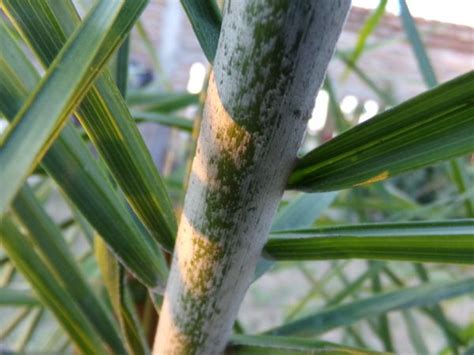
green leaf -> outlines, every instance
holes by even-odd
[[[20,338],[17,342],[17,346],[18,352],[24,352],[25,348],[31,339],[39,323],[43,317],[45,313],[44,308],[42,308],[33,310],[33,315],[28,321],[27,327],[23,331]]]
[[[329,191],[370,184],[409,171],[472,152],[474,148],[472,136],[474,129],[474,70],[435,88],[382,113],[344,133],[310,152],[301,158],[289,179],[289,188],[310,191]]]
[[[204,53],[210,63],[212,64],[216,53],[222,19],[219,8],[217,6],[214,0],[204,0],[200,1],[188,0],[181,0],[181,3],[191,23],[193,29]]]
[[[428,57],[425,49],[415,24],[405,0],[399,0],[400,14],[402,21],[403,26],[410,42],[413,48],[423,79],[428,87],[434,87],[438,84],[436,78],[433,68]]]
[[[431,318],[434,322],[440,326],[445,334],[446,338],[453,348],[454,349],[459,345],[463,345],[463,342],[459,335],[459,327],[455,324],[450,321],[446,318],[442,309],[440,305],[436,304],[437,305],[426,307],[422,307],[420,310]],[[385,274],[392,283],[398,287],[406,287],[405,282],[403,281],[386,265],[384,272]],[[428,274],[424,271],[424,267],[420,264],[414,264],[416,270],[419,278],[422,283],[428,283]]]
[[[285,318],[285,322],[291,320],[303,310],[310,301],[319,296],[327,300],[332,297],[326,292],[325,287],[333,278],[337,276],[340,278],[344,274],[343,269],[350,263],[346,261],[339,263],[334,261],[331,263],[332,267],[325,271],[325,272],[318,280],[314,277],[312,272],[307,269],[303,263],[300,264],[298,268],[311,285],[311,287],[304,297],[290,307]],[[336,302],[344,298],[339,296],[336,296]],[[346,286],[350,284],[348,282],[343,285]],[[342,296],[342,293],[338,294]]]
[[[417,323],[415,318],[410,311],[403,311],[402,314],[404,320],[408,331],[408,335],[413,346],[415,350],[418,354],[429,354],[428,348],[424,341],[421,329]]]
[[[130,37],[128,36],[118,50],[116,55],[114,57],[112,62],[110,66],[111,67],[112,75],[119,90],[122,96],[125,98],[127,94],[128,76],[128,63],[129,57]]]
[[[40,304],[37,299],[37,298],[32,295],[31,292],[22,290],[15,290],[1,287],[0,290],[0,306],[36,306]]]
[[[338,133],[341,133],[351,128],[352,125],[346,120],[345,116],[340,107],[340,103],[337,97],[334,86],[331,79],[329,75],[326,75],[326,78],[324,82],[323,87],[327,92],[329,97],[329,103],[328,107],[330,114],[334,121],[335,127]]]
[[[390,311],[406,309],[410,307],[418,307],[431,305],[443,300],[466,294],[472,294],[474,291],[474,278],[469,278],[452,282],[427,284],[395,291],[389,292],[366,298],[362,300],[329,308],[317,313],[273,329],[268,331],[266,334],[277,335],[292,335],[294,334],[314,336],[342,326],[347,326],[359,320],[376,316]]]
[[[335,57],[337,58],[350,68],[356,74],[359,79],[367,85],[367,87],[371,89],[379,98],[382,102],[389,106],[394,106],[396,103],[396,101],[392,95],[386,90],[384,90],[381,88],[355,63],[350,62],[346,55],[340,51],[336,50]]]
[[[131,206],[158,242],[172,251],[177,226],[170,199],[142,138],[118,89],[109,74],[105,71],[97,79],[95,84],[82,101],[75,114],[110,169],[114,178],[118,182]],[[45,66],[49,65],[59,52],[69,36],[75,36],[74,27],[81,22],[70,0],[40,2],[34,1],[26,8],[23,0],[5,0],[7,14]],[[108,51],[114,49],[124,38],[145,5],[147,0],[131,1],[120,1],[120,11],[111,31],[104,42],[108,45],[100,47],[99,57],[111,55]],[[113,13],[109,13],[103,18],[110,18]],[[93,68],[98,67],[94,63]]]
[[[472,185],[472,180],[468,175],[462,159],[454,159],[449,162],[451,177],[452,181],[455,183],[459,193],[461,196],[467,193]],[[474,217],[474,200],[472,196],[468,196],[464,201],[464,208],[466,212],[466,217]]]
[[[148,286],[154,288],[158,285],[164,285],[167,274],[167,267],[160,249],[149,233],[139,224],[129,211],[128,207],[123,199],[111,185],[107,175],[95,160],[88,148],[81,140],[77,131],[69,122],[43,158],[42,164],[49,175],[53,177],[60,187],[111,247],[120,259],[132,273]],[[12,120],[26,99],[28,94],[36,85],[39,80],[39,76],[17,44],[13,37],[0,20],[0,47],[5,49],[0,52],[0,111],[4,113],[7,119]]]
[[[158,112],[133,112],[132,110],[132,115],[134,119],[138,122],[154,122],[163,125],[189,132],[193,132],[193,121],[182,117],[174,116],[169,114],[165,114]]]
[[[118,329],[112,319],[112,315],[107,310],[94,293],[75,261],[74,256],[69,252],[69,248],[60,231],[36,200],[32,191],[25,185],[20,191],[13,203],[13,212],[27,230],[32,244],[38,251],[45,263],[56,276],[71,297],[102,338],[114,352],[121,353],[125,351]]]
[[[427,313],[443,331],[445,335],[446,339],[454,351],[459,345],[463,345],[463,340],[460,336],[459,332],[459,328],[456,324],[451,322],[446,316],[443,310],[439,304],[431,306]],[[423,264],[413,264],[416,273],[419,281],[422,283],[428,284],[430,281],[430,276],[427,270]]]
[[[418,65],[424,81],[427,87],[432,88],[439,84],[438,83],[434,70],[425,47],[417,30],[415,22],[410,12],[405,0],[399,0],[400,8],[401,9],[400,14],[405,31],[414,52],[416,59]],[[462,162],[455,159],[450,162],[451,177],[457,187],[460,194],[466,192],[469,184],[468,178]],[[468,217],[474,217],[474,199],[466,199],[464,202],[464,206]]]
[[[303,194],[297,197],[279,211],[274,220],[272,226],[272,231],[290,229],[302,228],[311,226],[314,222],[331,204],[337,195],[337,192],[331,192],[329,193],[319,193]]]
[[[270,239],[265,248],[263,254],[274,260],[326,260],[352,258],[358,258],[388,260],[399,260],[423,262],[461,263],[474,264],[474,219],[439,222],[422,222],[383,224],[365,224],[357,225],[307,229],[282,232],[285,237]]]
[[[165,93],[150,91],[146,91],[134,90],[136,91],[131,91],[127,97],[127,103],[131,106],[138,106],[143,110],[144,110],[162,113],[167,113],[179,110],[189,106],[198,104],[199,100],[199,95],[182,92]]]
[[[9,261],[2,267],[2,272],[0,280],[0,287],[5,287],[9,285],[15,276],[16,270],[13,264]]]
[[[354,280],[347,283],[343,289],[329,299],[326,306],[332,306],[340,303],[349,296],[354,295],[356,291],[360,289],[367,279],[371,278],[378,275],[383,268],[384,264],[381,262],[374,262],[369,265],[366,271],[361,274]],[[340,275],[344,275],[343,270],[344,269],[340,269],[338,273]]]
[[[154,47],[152,39],[149,36],[144,26],[143,25],[141,20],[138,20],[134,27],[138,33],[140,40],[146,51],[150,60],[152,61],[153,70],[156,75],[154,75],[153,80],[156,78],[159,82],[161,84],[168,89],[172,89],[171,85],[166,75],[163,70],[159,60],[157,51]]]
[[[388,0],[380,0],[379,4],[372,13],[361,28],[358,33],[358,39],[353,52],[349,55],[348,59],[350,63],[355,64],[362,54],[364,50],[367,40],[370,35],[376,28],[382,17],[383,17]],[[345,76],[349,75],[349,70],[352,66],[348,66],[347,70],[344,75]]]
[[[277,214],[272,225],[272,230],[301,228],[311,226],[324,210],[326,210],[333,201],[337,195],[337,192],[333,192],[329,193],[323,193],[303,194],[295,198],[286,206],[281,209]],[[261,258],[257,265],[255,274],[257,279],[270,269],[273,266],[274,262],[264,258]]]
[[[102,342],[92,326],[87,320],[69,295],[55,277],[51,275],[50,271],[31,247],[25,236],[20,233],[13,222],[9,218],[5,217],[0,220],[0,235],[3,246],[9,256],[16,266],[29,282],[42,303],[52,311],[70,337],[83,352],[87,354],[102,353],[106,351],[103,346]]]
[[[94,240],[94,251],[112,306],[126,340],[128,349],[130,354],[139,355],[145,355],[150,353],[140,324],[137,319],[136,315],[134,311],[134,306],[127,297],[124,271],[113,255],[108,249],[106,244],[98,236]]]
[[[22,323],[25,318],[27,318],[34,308],[30,307],[23,307],[11,317],[10,316],[8,320],[4,320],[2,327],[0,330],[0,339],[5,339],[16,329],[18,325]]]
[[[265,336],[261,335],[257,336],[247,335],[234,335],[231,339],[226,354],[293,354],[297,353],[312,354],[326,354],[341,355],[345,354],[350,355],[377,354],[381,353],[340,345],[329,342],[304,338],[276,336]]]
[[[2,169],[0,173],[0,181],[4,192],[0,196],[0,215],[5,212],[14,196],[28,175],[34,168],[51,144],[74,107],[81,99],[120,40],[124,24],[117,21],[117,17],[124,8],[124,3],[118,1],[101,1],[91,12],[82,25],[80,30],[75,33],[58,55],[34,92],[9,126],[1,141],[0,162]],[[110,37],[110,33],[115,34],[115,39]],[[22,0],[22,6],[27,5]]]
[[[375,332],[383,342],[384,349],[393,353],[395,351],[393,346],[392,335],[391,335],[389,319],[387,314],[381,314],[376,320]],[[376,273],[371,276],[371,287],[374,294],[382,292],[383,288],[380,273]],[[377,262],[370,259],[367,263],[369,268],[371,268],[378,264],[382,266],[382,269],[386,264],[382,262]]]
[[[292,310],[288,315],[285,320],[291,320],[303,310],[305,305],[317,295],[322,296],[326,301],[324,308],[334,306],[342,302],[351,295],[355,299],[357,299],[361,288],[365,283],[367,279],[377,276],[384,266],[384,264],[380,262],[374,262],[370,264],[368,268],[355,279],[351,281],[347,278],[344,272],[344,264],[337,265],[334,261],[333,264],[332,262],[333,267],[329,269],[321,279],[321,281],[317,281],[311,276],[310,280],[313,286],[312,288],[301,301],[300,303],[295,305]],[[325,291],[324,287],[335,274],[342,282],[343,288],[334,295],[330,295]],[[304,271],[304,274],[309,276],[308,271]],[[366,347],[364,343],[359,345]],[[352,330],[351,333],[355,334]],[[305,270],[303,267],[301,270]]]

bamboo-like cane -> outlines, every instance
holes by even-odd
[[[177,241],[154,347],[154,354],[217,354],[223,351],[243,297],[253,278],[256,264],[268,234],[272,218],[276,210],[295,160],[315,99],[350,6],[350,0],[234,0],[225,2],[223,23],[213,73],[210,80],[201,131],[179,228]]]

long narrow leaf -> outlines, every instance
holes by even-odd
[[[130,37],[127,37],[117,52],[117,54],[114,58],[114,61],[112,66],[113,72],[113,77],[120,92],[123,97],[125,98],[127,94],[128,78],[128,74]]]
[[[423,44],[415,24],[405,0],[399,0],[400,10],[400,14],[402,21],[403,26],[414,51],[420,71],[424,80],[428,87],[434,87],[438,84],[436,78],[433,68],[431,65]]]
[[[5,305],[12,306],[35,306],[40,304],[37,299],[37,298],[32,295],[31,292],[22,290],[23,291],[6,288],[0,288],[0,305],[5,306]]]
[[[276,260],[325,260],[355,258],[390,260],[401,260],[421,262],[463,263],[474,264],[474,219],[439,222],[423,222],[384,224],[367,224],[352,226],[345,226],[288,231],[283,233],[283,238],[275,238],[270,240],[265,247],[265,255]]]
[[[405,32],[411,45],[416,58],[416,60],[425,83],[428,88],[432,88],[439,84],[434,70],[425,47],[418,31],[414,20],[410,12],[405,0],[399,0],[400,10],[400,14]],[[469,184],[467,175],[464,168],[462,161],[453,158],[450,163],[451,176],[457,187],[460,194],[466,192]],[[474,202],[472,198],[468,198],[464,202],[465,209],[468,217],[474,217]]]
[[[18,218],[28,231],[31,239],[46,263],[62,283],[65,289],[71,296],[83,313],[106,343],[116,352],[120,353],[125,351],[118,329],[112,319],[112,314],[108,312],[94,293],[81,272],[60,231],[38,203],[32,191],[26,186],[21,189],[13,203],[13,211]]]
[[[336,191],[335,192],[325,193],[303,194],[292,200],[288,205],[281,209],[275,217],[272,226],[272,230],[285,229],[292,229],[310,227],[312,224],[319,216],[334,200],[337,195]],[[257,265],[255,279],[257,279],[270,269],[273,266],[274,262],[262,257]]]
[[[336,50],[335,57],[337,58],[350,68],[356,74],[359,79],[363,82],[377,95],[381,101],[387,105],[392,106],[396,105],[396,101],[392,95],[388,92],[379,87],[357,64],[349,61],[346,54],[340,51]]]
[[[340,103],[337,97],[334,86],[331,79],[329,75],[327,75],[324,83],[323,87],[329,95],[328,109],[334,122],[335,127],[338,133],[341,133],[351,128],[352,125],[346,119],[340,107]]]
[[[361,319],[377,316],[384,313],[396,310],[402,310],[411,307],[418,307],[431,305],[443,300],[466,294],[472,294],[474,291],[474,278],[469,278],[458,281],[435,284],[427,284],[396,291],[388,292],[350,303],[330,308],[271,330],[265,333],[276,335],[291,335],[295,334],[306,335],[317,335],[338,327],[349,325]]]
[[[157,112],[133,112],[132,110],[132,115],[134,119],[138,122],[153,122],[157,123],[174,128],[177,128],[184,131],[191,133],[193,129],[193,121],[189,120],[185,118],[176,116],[172,116],[169,114],[164,114]]]
[[[426,345],[423,337],[422,330],[417,323],[415,318],[410,311],[402,311],[402,315],[404,319],[410,340],[415,350],[419,354],[429,354],[428,346]]]
[[[2,327],[0,330],[0,339],[6,339],[23,321],[34,309],[35,308],[25,307],[24,307],[20,309],[20,310],[7,320],[4,320]]]
[[[171,89],[170,83],[164,72],[157,52],[150,37],[147,32],[143,25],[141,20],[138,20],[134,27],[137,32],[144,47],[152,63],[153,71],[156,75],[159,82],[161,84],[167,89]]]
[[[163,113],[168,113],[182,109],[192,105],[195,105],[199,103],[199,95],[183,92],[163,93],[152,91],[146,91],[136,90],[131,92],[127,96],[127,104],[134,107],[138,106],[144,110]]]
[[[309,354],[319,353],[324,354],[343,354],[352,355],[375,354],[381,354],[381,353],[340,345],[329,342],[304,338],[276,336],[266,336],[260,335],[256,336],[246,335],[234,335],[231,339],[230,344],[227,350],[229,354],[296,354],[300,353]]]
[[[209,62],[212,64],[216,53],[222,19],[219,9],[214,0],[195,1],[191,0],[181,0],[181,3],[190,21],[201,47]]]
[[[126,290],[126,276],[124,268],[119,263],[115,256],[104,242],[99,236],[93,236],[94,247],[94,251],[99,268],[112,305],[112,308],[119,322],[122,332],[124,335],[129,353],[136,355],[149,354],[148,347],[140,326],[134,312],[134,306],[126,302],[125,292]],[[128,67],[129,43],[128,39],[121,47],[118,52],[115,59],[114,78],[121,93],[124,98],[126,97],[128,74]]]
[[[302,157],[289,179],[289,188],[310,191],[328,191],[370,184],[409,171],[469,153],[474,151],[474,142],[472,138],[474,131],[474,72],[470,72],[384,112],[344,133]]]
[[[286,206],[279,211],[272,224],[272,231],[305,228],[310,227],[314,222],[329,206],[333,202],[337,195],[336,191],[335,192],[323,193],[303,194],[297,197]]]
[[[91,238],[94,244],[94,250],[97,262],[100,270],[116,317],[119,321],[120,326],[126,342],[129,353],[136,355],[144,355],[149,354],[149,350],[141,328],[135,313],[135,306],[127,296],[126,279],[125,269],[120,264],[113,253],[99,236],[96,235]],[[115,79],[122,95],[125,99],[127,92],[128,70],[129,41],[127,40],[117,53],[115,73]]]
[[[441,327],[449,343],[453,345],[453,348],[455,348],[459,345],[463,344],[463,340],[460,338],[459,331],[459,326],[450,321],[446,318],[442,309],[440,305],[436,305],[429,307],[423,307],[419,310],[428,315],[431,319]],[[395,286],[400,287],[406,287],[405,281],[403,281],[386,265],[384,272],[389,279]],[[420,264],[414,264],[416,270],[420,280],[424,283],[428,283],[427,275],[423,275],[417,271],[422,270],[416,265],[421,266]]]
[[[25,347],[27,346],[33,335],[38,325],[45,313],[45,309],[41,308],[33,311],[34,313],[31,319],[29,319],[29,324],[28,324],[26,329],[22,332],[21,336],[17,342],[17,346],[18,352],[24,352]]]
[[[390,329],[390,322],[389,318],[387,314],[383,314],[376,318],[376,323],[375,332],[383,342],[384,348],[386,351],[395,352],[393,344],[392,335]],[[374,294],[382,292],[383,288],[380,273],[376,273],[371,276],[371,287]],[[370,259],[367,263],[370,268],[377,264],[381,265],[383,269],[385,263],[381,262],[377,262]]]
[[[340,303],[349,296],[354,294],[362,286],[366,280],[375,276],[379,274],[382,269],[384,265],[382,262],[373,262],[366,271],[361,274],[355,279],[352,281],[347,280],[347,283],[345,283],[344,288],[335,295],[328,300],[327,306],[332,306]],[[340,275],[344,275],[342,268],[338,274]]]
[[[107,247],[103,240],[98,237],[94,238],[94,250],[98,265],[114,311],[126,340],[129,353],[136,355],[145,355],[150,353],[140,325],[133,310],[134,304],[128,301],[126,290],[124,270]]]
[[[66,119],[77,103],[83,96],[118,43],[117,39],[112,41],[108,33],[120,31],[124,25],[116,21],[118,16],[123,9],[123,1],[101,1],[91,12],[81,27],[63,48],[30,98],[17,115],[3,137],[1,144],[0,159],[0,182],[2,186],[3,192],[0,196],[0,215],[5,212],[14,196],[28,175],[38,163],[62,127]],[[22,0],[22,6],[31,7]]]
[[[54,314],[71,338],[84,353],[88,354],[101,353],[105,353],[105,350],[100,339],[94,329],[62,286],[51,274],[49,270],[30,246],[29,242],[18,230],[13,222],[6,217],[0,220],[0,236],[4,247],[9,256],[16,266],[28,280],[43,304],[47,306]]]
[[[145,284],[153,288],[160,284],[164,285],[167,269],[163,256],[154,240],[129,212],[125,202],[113,188],[106,174],[101,167],[95,160],[88,148],[81,140],[75,128],[71,124],[67,124],[63,130],[49,150],[42,161],[42,165],[76,206],[112,248],[122,262]],[[5,50],[0,51],[0,112],[4,113],[7,119],[12,120],[26,99],[28,94],[35,86],[39,79],[38,75],[16,43],[12,35],[0,21],[0,47]]]
[[[367,40],[370,35],[376,28],[382,17],[383,17],[388,0],[380,0],[378,5],[366,21],[358,33],[358,38],[355,47],[354,51],[350,54],[348,58],[352,65],[352,66],[348,66],[345,75],[346,76],[351,68],[357,61],[363,53]]]
[[[109,167],[114,177],[124,192],[131,206],[156,239],[169,250],[173,248],[176,229],[176,221],[170,200],[163,183],[136,125],[133,121],[124,100],[108,72],[103,72],[97,79],[95,84],[84,98],[76,113],[77,117]],[[44,65],[48,66],[59,52],[70,35],[74,36],[73,28],[81,22],[70,0],[41,2],[33,1],[26,7],[23,0],[5,0],[5,7],[9,16]],[[146,0],[121,0],[121,9],[115,25],[106,40],[107,45],[100,48],[99,57],[109,55],[108,50],[116,47],[128,32],[147,2]],[[111,14],[104,15],[107,19]]]

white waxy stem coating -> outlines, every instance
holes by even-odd
[[[350,6],[350,0],[232,0],[224,4],[224,18],[214,67],[215,71],[210,80],[202,125],[181,221],[171,270],[154,347],[154,354],[217,354],[223,352],[241,302],[253,278],[256,265],[270,228],[271,223],[295,160],[315,98]]]

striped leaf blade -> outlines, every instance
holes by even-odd
[[[328,208],[337,196],[337,192],[332,192],[328,193],[322,193],[302,194],[294,199],[286,206],[281,209],[276,216],[272,224],[272,231],[292,229],[306,228],[312,225],[317,218]]]
[[[0,196],[0,213],[4,213],[15,195],[28,175],[38,163],[61,129],[66,119],[77,103],[84,95],[106,61],[118,44],[123,35],[123,30],[129,30],[122,22],[117,21],[121,11],[127,10],[122,1],[100,1],[86,18],[78,31],[74,34],[61,51],[48,69],[45,76],[9,126],[1,141],[0,162],[2,169],[0,173],[0,179],[4,192]],[[22,6],[28,9],[32,8],[23,1]],[[110,33],[115,34],[115,41],[111,40]]]
[[[182,109],[183,109],[189,106],[198,104],[199,100],[199,95],[182,92],[165,93],[145,90],[132,90],[127,96],[127,104],[132,107],[139,107],[143,110],[164,113],[168,113]]]
[[[344,133],[310,152],[301,158],[289,179],[288,188],[309,191],[330,191],[370,184],[406,172],[469,153],[474,151],[474,142],[472,138],[474,131],[474,71],[471,71],[382,113]]]
[[[438,85],[438,81],[436,77],[435,71],[432,65],[425,47],[416,26],[416,24],[410,12],[407,4],[405,0],[399,0],[400,10],[400,15],[405,32],[413,50],[422,77],[425,84],[428,88],[432,88]],[[457,187],[460,194],[465,193],[470,182],[462,161],[458,159],[452,159],[450,163],[451,176]],[[471,198],[467,198],[464,202],[465,209],[468,217],[474,217],[474,200]]]
[[[70,337],[84,353],[105,353],[105,349],[99,336],[72,299],[59,282],[51,273],[49,269],[31,247],[26,237],[19,231],[14,223],[10,218],[5,217],[0,220],[0,236],[2,240],[2,244],[9,256],[16,266],[29,282],[42,303],[51,310]]]
[[[347,77],[351,69],[356,63],[363,53],[368,39],[370,35],[374,32],[383,16],[385,12],[385,10],[388,0],[380,0],[378,5],[367,19],[358,33],[358,37],[357,42],[354,49],[350,55],[348,55],[348,60],[352,65],[348,66],[343,76]]]
[[[403,310],[412,307],[417,307],[430,306],[444,300],[467,294],[473,294],[474,290],[474,278],[461,279],[463,280],[441,283],[425,284],[400,290],[382,293],[371,297],[349,303],[328,308],[319,312],[294,321],[268,331],[264,334],[273,335],[309,335],[314,336],[342,326],[347,326],[359,320],[376,316],[392,311],[399,310]]]
[[[127,347],[130,353],[136,355],[145,355],[150,354],[150,352],[140,324],[135,313],[135,306],[130,300],[126,284],[124,271],[122,267],[117,261],[104,242],[97,236],[94,240],[94,251],[97,262],[114,312],[119,322],[123,334],[127,342]]]
[[[31,292],[23,290],[16,290],[4,287],[0,287],[0,305],[3,306],[7,305],[8,306],[36,306],[40,304],[38,300]]]
[[[70,251],[68,246],[59,229],[39,204],[30,188],[24,186],[20,191],[14,201],[12,209],[15,215],[28,232],[32,244],[38,251],[45,263],[61,283],[84,315],[90,322],[104,341],[114,352],[121,353],[125,352],[125,348],[112,316],[95,294],[88,283]]]
[[[138,122],[152,122],[178,129],[191,133],[193,129],[193,121],[185,118],[168,114],[164,114],[159,112],[138,112],[132,112],[133,118]]]
[[[146,285],[153,288],[159,285],[163,286],[167,275],[167,267],[160,249],[149,233],[143,228],[131,214],[125,202],[110,183],[106,173],[95,160],[88,148],[82,141],[76,129],[69,123],[65,127],[54,143],[43,158],[42,165],[48,173],[58,184],[62,190],[107,242],[125,266]],[[0,111],[11,121],[39,80],[39,75],[18,46],[12,35],[0,20],[0,45],[7,50],[0,52]]]
[[[434,222],[421,222],[382,224],[368,224],[332,227],[304,229],[281,232],[281,236],[276,234],[265,246],[264,252],[269,258],[277,260],[325,260],[358,258],[388,260],[402,260],[406,261],[474,264],[474,219]]]
[[[230,354],[246,354],[250,355],[265,354],[315,354],[315,353],[339,355],[338,354],[356,355],[383,354],[378,352],[370,351],[319,340],[310,339],[299,337],[270,336],[260,335],[253,336],[251,335],[234,335],[231,339],[227,351]]]
[[[190,0],[181,0],[181,3],[190,21],[197,38],[205,55],[210,63],[212,64],[216,53],[222,19],[220,11],[216,4],[215,0],[194,1]]]
[[[405,0],[399,0],[400,11],[400,15],[404,29],[408,37],[409,41],[412,46],[417,62],[425,84],[429,87],[434,87],[438,84],[434,70],[431,64],[416,26],[415,22],[412,17],[408,7]]]
[[[77,109],[75,114],[111,171],[113,176],[124,192],[131,206],[155,238],[168,250],[172,250],[176,231],[176,222],[171,203],[163,182],[154,165],[151,157],[121,94],[108,72],[104,71],[98,78]],[[6,0],[5,5],[8,16],[20,31],[25,40],[35,52],[46,68],[51,63],[80,21],[71,1],[62,1],[32,2],[26,7],[23,0]],[[99,49],[99,57],[106,54],[107,47],[116,46],[130,28],[145,5],[145,0],[138,1],[124,1],[123,10],[118,16],[115,30],[110,32],[106,41],[109,45]],[[51,40],[45,41],[45,36]]]
[[[272,230],[285,229],[293,229],[310,227],[314,222],[331,204],[337,196],[337,192],[330,192],[326,193],[302,194],[295,198],[284,207],[279,210],[272,224]],[[266,272],[273,266],[274,262],[265,258],[261,258],[256,269],[256,279]]]

